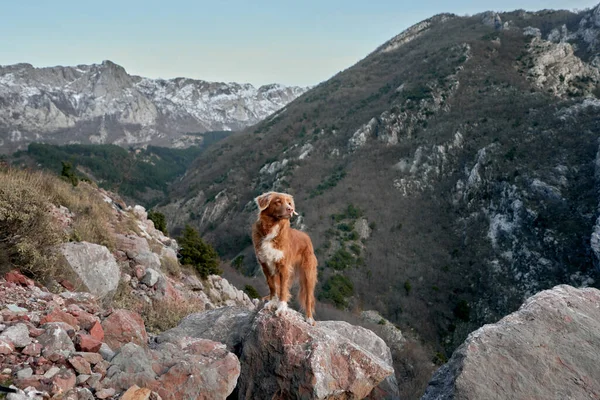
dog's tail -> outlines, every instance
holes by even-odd
[[[306,257],[301,269],[299,278],[300,282],[299,296],[299,301],[301,306],[305,311],[308,320],[313,322],[313,317],[315,302],[314,292],[317,281],[317,260],[312,251]]]

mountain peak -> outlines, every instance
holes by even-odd
[[[210,82],[187,78],[153,79],[130,75],[123,67],[108,59],[99,64],[35,68],[29,63],[0,67],[0,101],[4,106],[0,111],[0,152],[7,153],[23,147],[33,140],[58,144],[67,143],[111,143],[129,146],[152,144],[166,146],[185,147],[203,140],[199,135],[188,135],[210,131],[238,130],[257,122],[278,110],[308,89],[267,84],[268,90],[260,90],[249,84]]]

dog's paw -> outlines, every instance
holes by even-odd
[[[278,306],[276,311],[276,315],[280,316],[282,314],[286,312],[288,308],[287,306],[287,302],[283,301],[285,302],[280,302]]]
[[[279,308],[280,304],[279,300],[277,298],[273,298],[266,303],[264,307],[265,308],[269,310],[275,310]]]
[[[312,326],[315,326],[315,320],[312,318],[306,318],[306,322]]]

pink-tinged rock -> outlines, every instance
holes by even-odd
[[[35,357],[39,356],[41,354],[42,348],[41,344],[37,343],[31,343],[25,347],[22,351],[22,355],[23,354]]]
[[[121,398],[121,400],[150,400],[150,396],[153,394],[152,390],[145,388],[141,388],[137,385],[133,385],[125,392]]]
[[[66,312],[62,311],[58,309],[54,309],[51,311],[40,320],[40,324],[44,325],[42,324],[53,322],[63,322],[69,325],[74,328],[75,331],[79,330],[79,324],[77,318],[70,314]]]
[[[28,278],[18,271],[17,270],[13,270],[7,273],[6,273],[4,277],[7,282],[11,282],[22,286],[34,286],[35,284],[33,280],[29,278]]]
[[[560,285],[551,289],[540,292],[526,300],[519,310],[506,316],[496,323],[485,325],[469,335],[463,344],[456,349],[449,361],[434,374],[422,399],[428,400],[453,398],[466,400],[487,399],[600,399],[600,369],[598,363],[600,356],[600,290],[593,288],[576,288],[566,285]]]
[[[111,349],[116,350],[126,343],[133,343],[145,346],[148,341],[148,336],[142,319],[140,315],[134,312],[126,310],[116,310],[107,318],[102,323],[102,327],[104,331],[105,338],[105,342]]]
[[[155,348],[151,349],[141,347],[132,343],[124,345],[111,361],[111,365],[107,377],[103,383],[119,390],[126,390],[134,384],[138,384],[159,394],[162,399],[169,400],[192,399],[225,399],[234,390],[241,366],[236,356],[226,350],[223,344],[201,339],[191,339],[179,346],[171,343],[162,343]]]
[[[144,266],[140,265],[136,265],[134,268],[134,273],[137,279],[140,280],[143,278],[146,273],[146,270]]]
[[[91,352],[78,352],[74,355],[83,357],[86,361],[92,365],[98,364],[104,360],[100,354],[99,353]]]
[[[110,366],[110,362],[103,360],[102,361],[96,364],[93,369],[93,372],[99,374],[103,377],[106,376],[107,370]]]
[[[99,311],[100,307],[98,306],[96,297],[92,294],[87,292],[63,292],[55,298],[55,302],[60,305],[61,304],[69,306],[76,305],[86,311],[91,313],[95,313]]]
[[[69,307],[69,313],[74,316],[77,320],[79,325],[82,329],[89,330],[95,323],[99,322],[99,318],[92,314],[80,309],[75,309],[74,304]]]
[[[97,353],[102,345],[102,342],[95,338],[90,335],[83,334],[79,333],[75,338],[75,343],[77,350],[84,352],[88,352]]]
[[[78,374],[91,374],[91,367],[89,362],[82,357],[80,356],[73,356],[68,359],[69,364],[73,367]]]
[[[29,326],[28,328],[29,330],[29,335],[34,338],[36,338],[43,334],[45,331],[45,329]]]
[[[28,378],[18,379],[14,381],[14,385],[20,388],[32,387],[40,391],[44,392],[49,392],[51,388],[50,384],[45,380],[43,376],[38,375],[34,375]]]
[[[106,389],[102,389],[96,392],[95,396],[99,399],[106,399],[115,395],[116,392],[114,388],[104,388]]]
[[[63,279],[58,282],[61,286],[62,286],[69,291],[73,292],[76,290],[75,285],[68,280],[67,279]]]
[[[8,340],[2,339],[0,339],[0,354],[9,355],[7,354],[12,354],[15,350],[15,348],[12,342]]]
[[[38,337],[38,341],[42,346],[42,353],[44,357],[52,361],[59,361],[59,359],[67,357],[76,350],[73,343],[66,331],[58,324],[51,323],[46,329],[46,332]]]
[[[53,376],[51,380],[52,382],[51,393],[54,395],[60,394],[68,391],[75,387],[76,381],[76,375],[70,370],[63,367],[60,372]]]
[[[240,398],[247,399],[261,398],[278,399],[298,398],[309,399],[361,399],[367,396],[380,382],[393,373],[393,367],[385,361],[346,337],[332,330],[308,324],[299,313],[289,310],[277,316],[271,311],[263,309],[257,315],[244,341],[241,357],[242,370],[238,383]],[[373,340],[380,339],[373,333],[361,327],[360,334],[370,334]]]
[[[89,330],[90,335],[96,339],[100,341],[103,341],[105,336],[104,331],[100,322],[96,321],[91,327]]]
[[[161,301],[170,302],[181,302],[185,301],[185,297],[182,292],[173,286],[169,279],[162,279],[157,283],[158,295],[162,296]]]

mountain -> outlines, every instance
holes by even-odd
[[[129,75],[124,68],[110,61],[105,61],[100,64],[36,68],[29,64],[19,64],[0,67],[0,152],[5,153],[24,148],[29,142],[100,144],[136,145],[140,146],[150,144],[168,147],[185,147],[201,141],[201,133],[208,131],[226,131],[237,130],[254,124],[276,111],[304,92],[306,88],[290,87],[274,84],[255,87],[249,84],[207,82],[185,78],[166,79],[152,79]]]
[[[293,193],[300,215],[294,224],[311,235],[319,258],[319,299],[349,310],[375,309],[405,330],[410,329],[438,348],[442,360],[473,330],[513,311],[531,294],[561,283],[577,286],[597,286],[600,261],[599,179],[600,73],[600,7],[585,11],[491,12],[465,17],[444,13],[418,23],[376,49],[361,61],[312,89],[258,125],[231,136],[201,155],[172,189],[170,202],[161,208],[173,227],[191,223],[241,272],[251,275],[258,272],[249,237],[250,225],[256,217],[255,195],[272,190]]]

